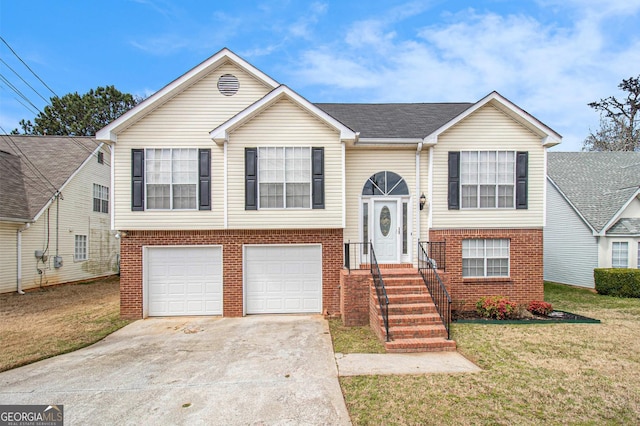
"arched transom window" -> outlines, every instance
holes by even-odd
[[[408,187],[404,179],[397,174],[389,171],[381,171],[371,176],[364,185],[362,193],[363,196],[373,196],[380,195],[384,196],[391,195],[395,195],[400,196],[409,195]]]

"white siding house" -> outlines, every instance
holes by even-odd
[[[640,153],[632,152],[553,152],[548,154],[547,185],[547,215],[544,233],[544,274],[545,280],[590,288],[594,288],[593,269],[618,267],[625,268],[638,268],[638,251],[640,247]]]
[[[82,137],[26,136],[0,136],[0,168],[3,182],[0,192],[0,292],[12,292],[111,275],[118,272],[119,243],[110,230],[110,182],[109,149],[92,138]]]

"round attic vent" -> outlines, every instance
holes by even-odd
[[[219,79],[217,85],[219,92],[225,96],[232,96],[238,92],[239,88],[239,83],[238,79],[234,75],[228,74],[223,74]]]

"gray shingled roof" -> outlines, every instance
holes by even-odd
[[[473,105],[473,103],[422,103],[370,104],[351,104],[317,103],[315,105],[354,131],[360,133],[360,138],[423,138],[451,120]]]
[[[69,178],[95,150],[99,143],[92,137],[40,136],[10,135],[0,135],[0,218],[9,218],[19,220],[33,220],[38,213]],[[44,175],[52,184],[47,183],[43,177],[39,175],[38,171]]]
[[[549,152],[548,158],[547,174],[582,215],[597,232],[601,232],[603,228],[640,188],[640,153],[636,152]]]
[[[640,234],[640,218],[620,218],[607,232],[607,234],[615,235],[619,235]]]

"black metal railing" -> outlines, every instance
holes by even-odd
[[[387,295],[384,283],[376,257],[373,249],[373,245],[369,242],[370,262],[370,268],[376,291],[385,329],[385,335],[386,341],[390,341],[389,332],[388,307],[389,303],[389,299]]]
[[[370,253],[371,242],[350,242],[350,241],[344,244],[344,268],[350,270],[359,270],[370,269],[371,258]]]
[[[444,271],[446,270],[446,242],[435,242],[427,241],[423,242],[419,242],[419,246],[425,247],[425,249],[427,256],[433,263],[434,268]]]
[[[429,245],[435,243],[422,242],[418,241],[418,269],[428,290],[431,295],[437,310],[442,320],[447,332],[447,339],[450,340],[451,308],[452,300],[436,269],[441,269],[440,264],[436,265],[437,261],[433,258],[429,257],[429,253],[428,249],[433,247]]]

